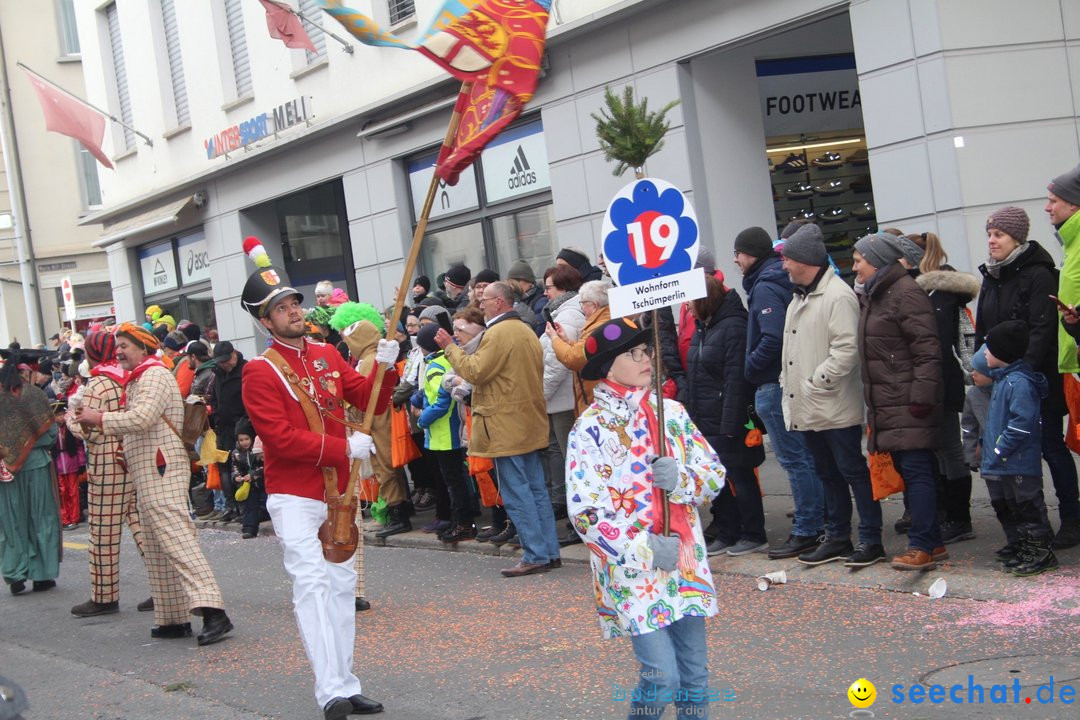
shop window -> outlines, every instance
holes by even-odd
[[[433,279],[455,262],[465,262],[473,272],[487,267],[503,275],[515,261],[526,260],[538,275],[553,263],[558,248],[550,189],[550,177],[542,122],[532,119],[504,131],[482,153],[479,161],[465,170],[455,186],[440,185],[421,255],[422,270]],[[406,161],[415,216],[422,204],[433,173],[436,154],[429,152]]]
[[[88,209],[100,206],[102,202],[98,172],[98,161],[86,148],[79,143],[75,143],[77,162],[82,193],[83,209]]]
[[[496,253],[498,267],[507,271],[511,264],[519,260],[527,261],[539,278],[545,269],[554,265],[555,255],[554,230],[555,226],[553,206],[549,204],[492,219],[493,243]]]
[[[343,190],[340,181],[335,181],[279,199],[274,203],[286,270],[294,286],[313,284],[324,279],[346,284],[352,289],[356,279],[345,269],[353,267],[345,214]]]
[[[462,263],[469,267],[474,274],[486,266],[483,229],[481,223],[475,222],[470,224],[429,233],[424,238],[422,249],[424,268],[430,268],[432,282],[436,276],[444,271],[453,264]]]
[[[861,108],[861,98],[853,54],[832,55],[757,61],[757,71],[762,113],[766,135],[766,153],[771,179],[777,235],[793,220],[817,223],[823,232],[827,251],[843,276],[851,282],[852,249],[855,241],[877,228]]]

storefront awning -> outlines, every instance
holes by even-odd
[[[194,202],[194,195],[189,195],[179,200],[149,210],[127,219],[111,224],[105,225],[101,237],[92,243],[92,247],[99,248],[106,247],[127,237],[170,226],[176,223],[180,214]]]

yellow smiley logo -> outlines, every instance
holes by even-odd
[[[849,700],[854,707],[862,709],[870,707],[876,699],[876,689],[874,685],[863,677],[852,683],[848,690],[848,696]]]

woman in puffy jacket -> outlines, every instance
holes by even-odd
[[[728,473],[728,482],[712,505],[713,520],[709,532],[715,536],[706,549],[710,555],[725,553],[735,556],[768,550],[761,493],[754,470],[765,459],[761,446],[746,447],[750,406],[753,400],[753,388],[745,379],[744,370],[747,324],[747,312],[738,294],[725,289],[721,281],[706,275],[707,296],[690,303],[696,326],[687,354],[686,406],[690,416],[715,450]]]

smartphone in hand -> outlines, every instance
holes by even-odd
[[[558,330],[559,326],[557,322],[554,320],[553,315],[548,307],[544,307],[541,312],[547,323],[551,324],[554,329]]]
[[[1049,295],[1049,297],[1057,306],[1061,313],[1069,315],[1077,315],[1077,312],[1075,308],[1071,307],[1062,301],[1055,295]]]
[[[448,314],[440,312],[441,313],[436,314],[436,318],[439,325],[449,334],[453,335],[453,329],[452,322]]]

